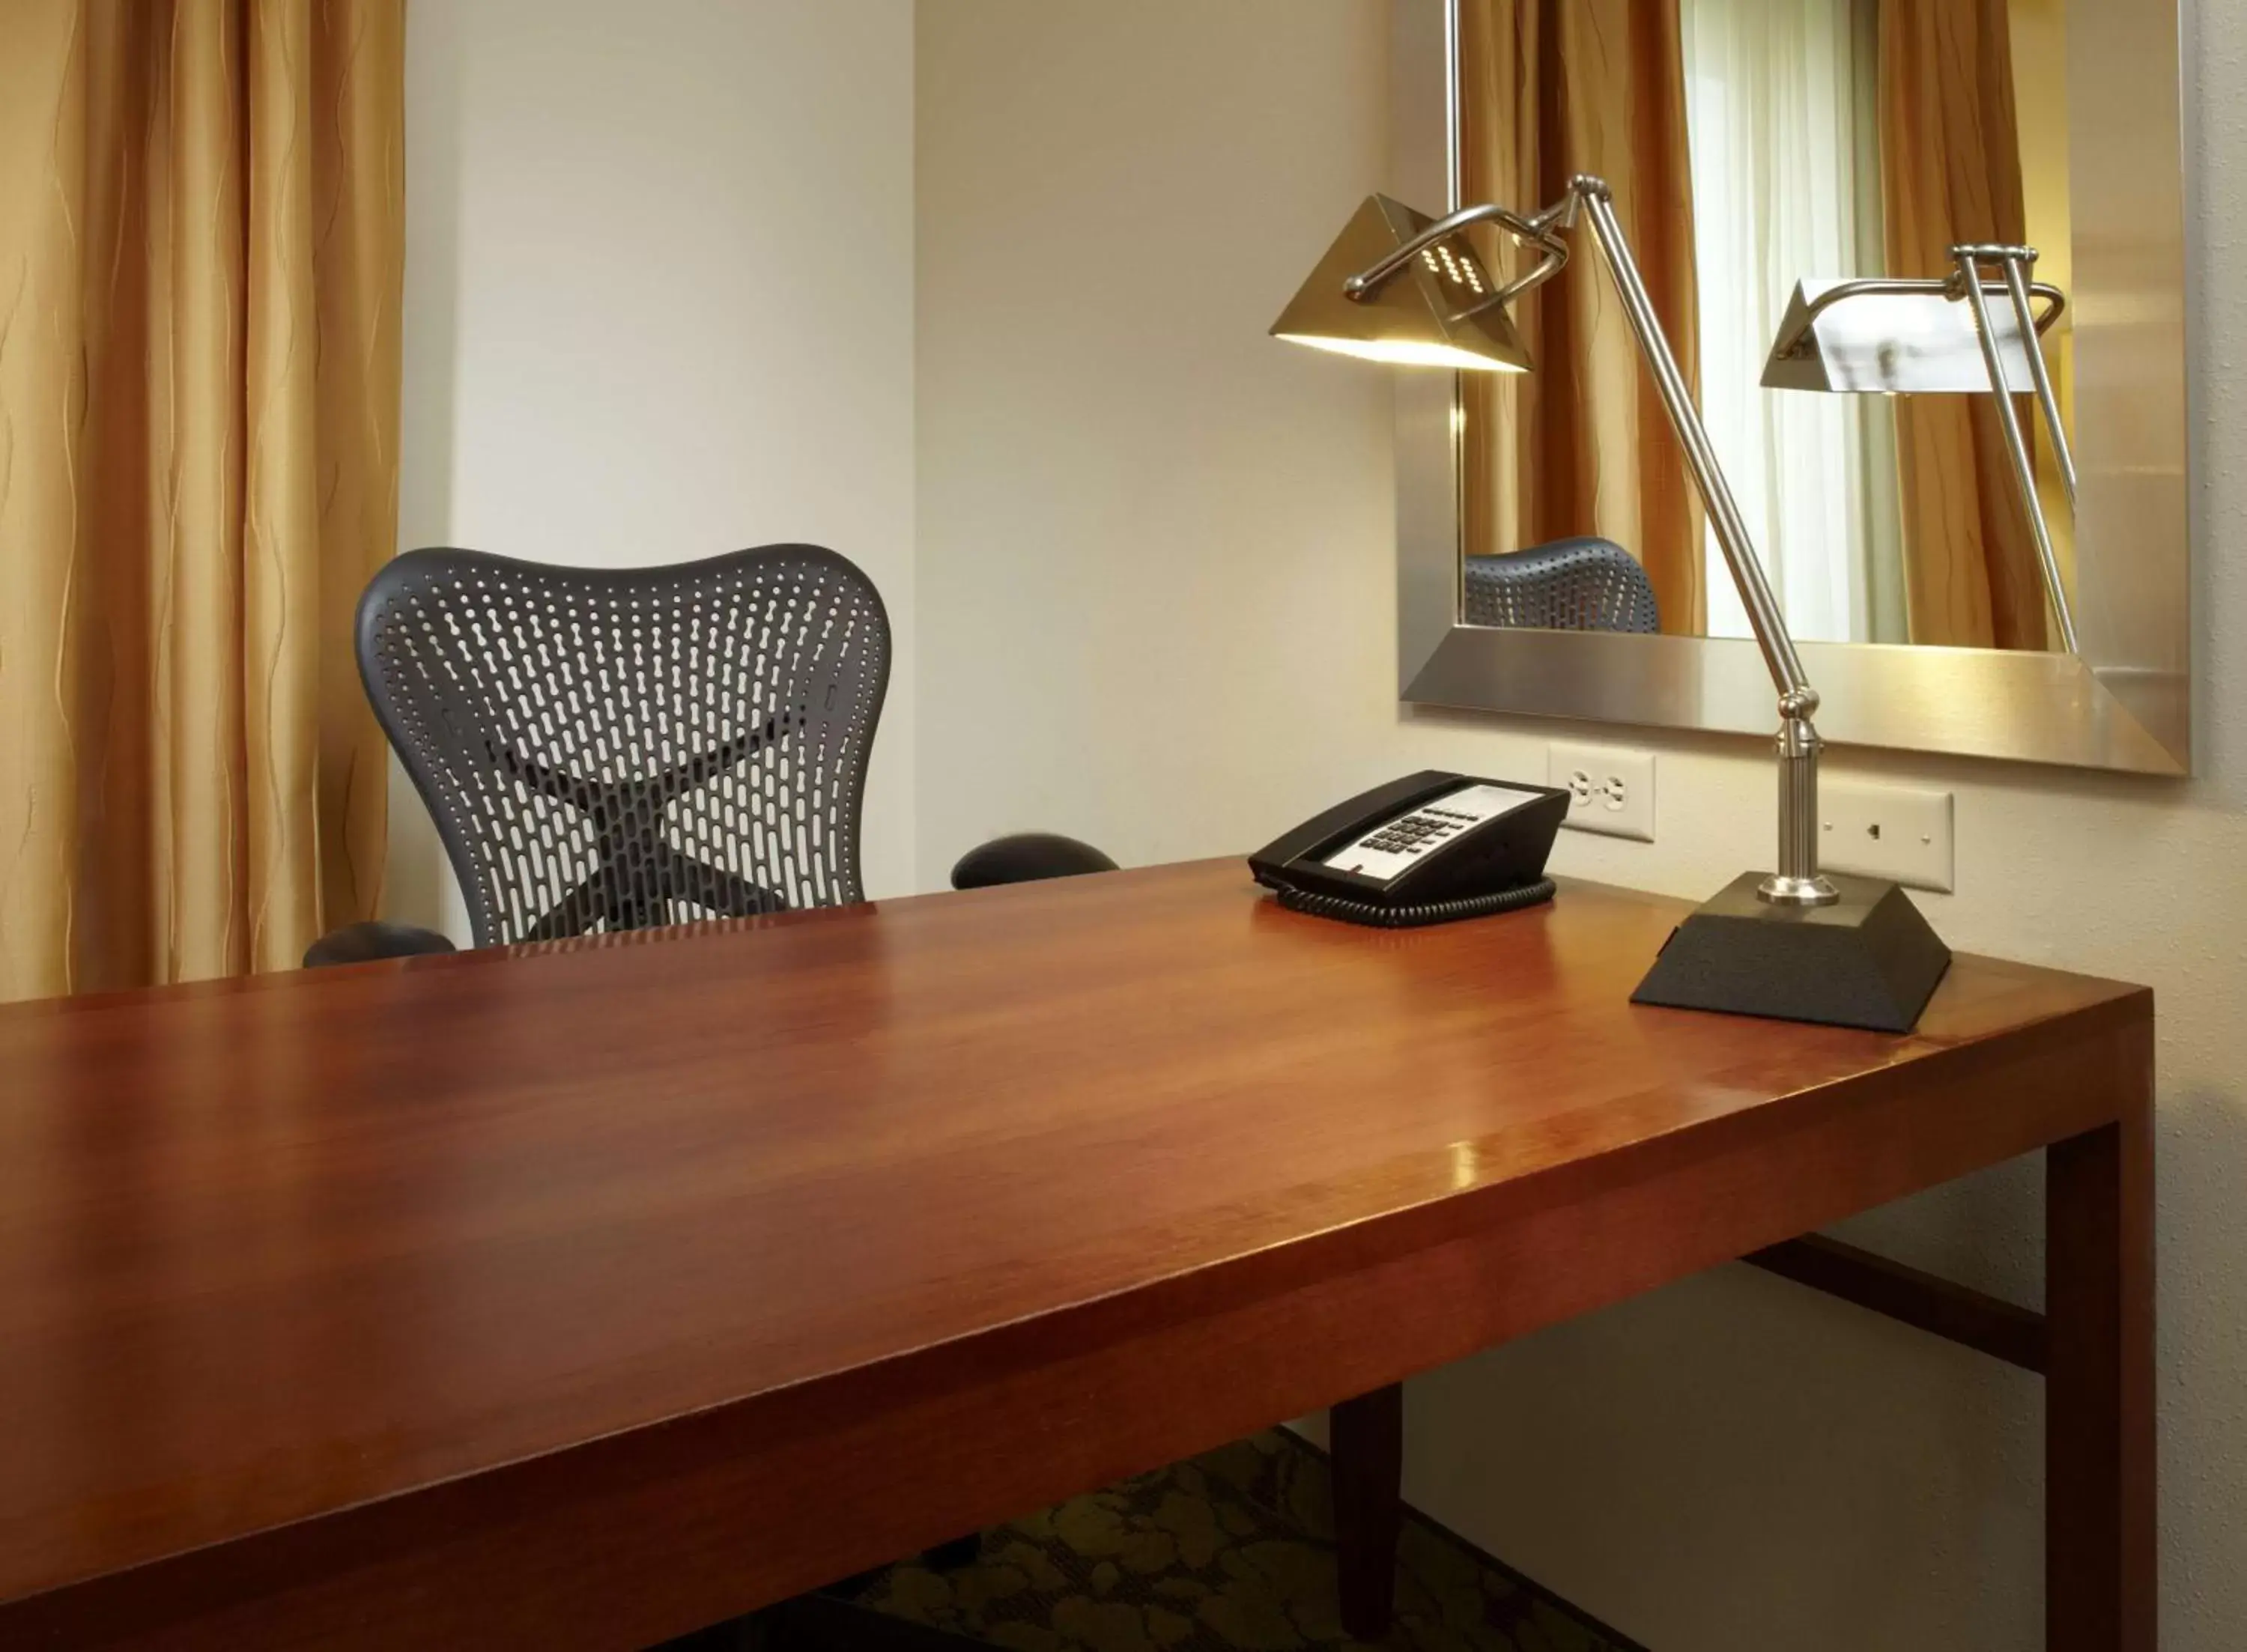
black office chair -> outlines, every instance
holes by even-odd
[[[1653,633],[1661,631],[1656,595],[1641,563],[1622,547],[1600,537],[1570,537],[1513,553],[1468,556],[1464,558],[1464,621],[1469,625],[1510,628]]]
[[[393,559],[372,580],[359,605],[356,652],[378,718],[434,820],[464,897],[477,946],[860,901],[860,819],[867,762],[887,683],[891,646],[885,612],[874,584],[843,556],[818,546],[775,545],[668,567],[615,570],[553,567],[455,549],[421,550]],[[1114,869],[1108,857],[1074,840],[1035,833],[987,844],[963,859],[954,876],[960,888]],[[304,957],[311,966],[452,949],[443,936],[400,925],[360,923],[321,938]]]

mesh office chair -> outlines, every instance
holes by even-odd
[[[1570,537],[1513,553],[1465,556],[1463,621],[1470,625],[1510,628],[1657,633],[1661,626],[1656,597],[1642,565],[1622,547],[1599,537]]]
[[[359,604],[356,645],[362,677],[379,720],[438,826],[480,946],[860,901],[860,820],[868,758],[886,687],[891,651],[886,615],[875,585],[845,557],[818,546],[775,545],[674,566],[617,570],[553,567],[451,548],[413,551],[384,566]],[[1038,834],[985,845],[961,863],[982,882],[1017,881],[1114,868],[1105,855],[1068,839]],[[324,936],[306,955],[308,966],[450,948],[441,936],[372,923]]]

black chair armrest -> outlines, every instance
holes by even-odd
[[[1043,833],[1025,833],[1000,837],[966,852],[953,867],[950,879],[955,891],[1116,870],[1118,864],[1098,849],[1063,836]]]
[[[454,943],[442,934],[420,927],[382,921],[366,921],[351,925],[328,933],[312,944],[304,956],[304,967],[312,968],[412,956],[452,952],[457,950]]]

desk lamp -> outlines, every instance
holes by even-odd
[[[2048,431],[2071,511],[2076,505],[2077,471],[2042,350],[2035,342],[2059,319],[2066,304],[2060,288],[2031,280],[2038,252],[2026,246],[1972,243],[1950,248],[1955,268],[1948,277],[1806,281],[1797,283],[1761,381],[1772,389],[1891,393],[1989,393],[2000,382],[2015,394],[2033,391]],[[2076,625],[2011,393],[1995,398],[2010,463],[2033,540],[2046,590],[2066,652],[2079,653]],[[2009,300],[2010,309],[1992,313],[1991,297]],[[1985,283],[1982,272],[1992,265],[2002,280]],[[2032,315],[2032,298],[2045,301],[2044,312]]]
[[[1950,952],[1894,883],[1819,873],[1817,692],[1811,686],[1623,233],[1605,181],[1579,174],[1557,202],[1527,217],[1497,204],[1473,205],[1437,221],[1378,195],[1365,201],[1270,331],[1280,338],[1390,364],[1526,372],[1531,360],[1506,311],[1510,302],[1559,274],[1569,255],[1564,236],[1588,223],[1680,444],[1778,693],[1779,829],[1777,872],[1745,874],[1684,920],[1634,993],[1634,1001],[1897,1031],[1909,1030],[1950,963]],[[1497,279],[1463,236],[1471,225],[1492,223],[1539,261],[1510,282]]]

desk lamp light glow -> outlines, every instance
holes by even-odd
[[[1949,952],[1897,886],[1880,880],[1826,877],[1818,870],[1818,693],[1811,686],[1624,235],[1605,181],[1579,174],[1557,202],[1528,217],[1494,203],[1471,206],[1437,221],[1379,195],[1364,202],[1270,331],[1277,338],[1390,364],[1528,372],[1531,360],[1506,310],[1512,301],[1558,275],[1569,257],[1565,236],[1588,224],[1679,442],[1778,693],[1779,830],[1777,872],[1744,875],[1681,925],[1634,995],[1636,1001],[1908,1031],[1950,964]],[[1510,282],[1494,278],[1462,236],[1483,222],[1494,225],[1538,261]]]

